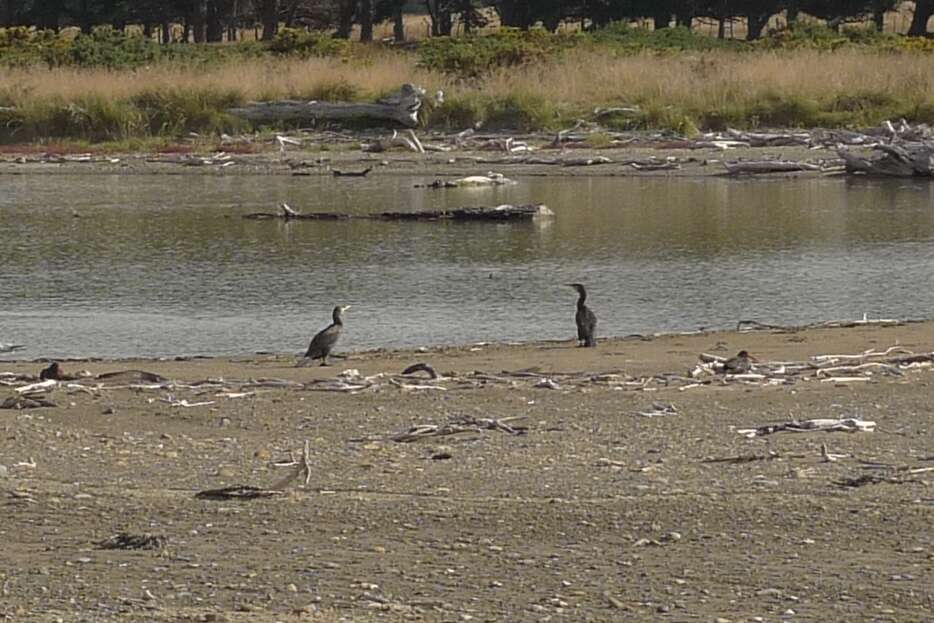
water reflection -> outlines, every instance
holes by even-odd
[[[263,350],[300,351],[337,303],[352,304],[344,345],[352,349],[491,340],[573,337],[573,293],[559,284],[571,281],[587,282],[603,335],[685,328],[729,326],[741,317],[791,323],[862,315],[929,316],[934,300],[926,284],[934,264],[934,200],[930,184],[899,181],[824,179],[771,181],[711,179],[532,177],[516,186],[482,190],[413,188],[425,179],[380,176],[348,180],[312,177],[24,175],[0,177],[0,341],[28,342],[28,356],[226,354]],[[558,215],[549,226],[454,223],[303,222],[251,222],[239,218],[243,213],[274,208],[282,200],[301,210],[365,212],[521,202],[546,202]]]

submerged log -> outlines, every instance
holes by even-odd
[[[496,221],[530,221],[535,219],[553,217],[554,213],[546,206],[542,204],[516,205],[504,204],[496,207],[471,207],[442,210],[429,210],[410,212],[383,212],[371,214],[348,214],[321,212],[299,213],[285,205],[280,213],[262,212],[246,214],[243,218],[253,220],[269,220],[273,219],[290,220],[343,220],[356,219],[402,221],[423,220]]]
[[[284,121],[311,121],[320,119],[333,120],[366,119],[394,121],[407,127],[415,127],[418,122],[418,113],[422,104],[423,90],[411,84],[407,83],[402,85],[398,94],[380,100],[374,103],[332,102],[285,100],[266,102],[251,102],[247,106],[228,109],[228,113],[254,122],[269,123]]]

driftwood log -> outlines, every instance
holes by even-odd
[[[382,99],[374,103],[336,102],[285,100],[266,102],[252,102],[243,107],[232,108],[227,110],[229,114],[259,123],[271,123],[283,121],[312,121],[320,119],[331,120],[366,119],[395,122],[407,127],[415,127],[418,122],[418,113],[422,104],[423,90],[407,82],[401,86],[399,93]]]
[[[372,214],[351,214],[322,212],[300,213],[283,204],[279,213],[263,212],[245,214],[243,218],[253,220],[268,220],[272,219],[291,220],[340,220],[359,219],[404,221],[447,220],[470,221],[530,221],[538,218],[551,217],[555,214],[544,204],[514,205],[506,204],[494,207],[471,207],[442,210],[430,210],[411,212],[383,212]]]
[[[845,149],[839,149],[838,154],[844,160],[847,173],[902,177],[934,177],[934,140],[905,141],[899,140],[890,144],[881,143],[873,146],[874,152],[881,155],[874,157],[857,154]]]
[[[723,163],[729,174],[733,175],[740,174],[758,174],[809,171],[820,171],[822,167],[816,164],[805,162],[782,160],[760,160],[758,161],[724,161]]]

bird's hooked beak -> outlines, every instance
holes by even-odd
[[[351,305],[341,306],[341,311],[343,312],[351,308]]]

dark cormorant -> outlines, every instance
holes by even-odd
[[[311,341],[305,355],[306,360],[322,359],[322,366],[328,366],[327,358],[340,337],[343,325],[342,313],[351,306],[335,306],[332,313],[333,322],[329,326],[317,333]]]
[[[729,359],[724,362],[722,372],[725,374],[743,374],[750,371],[752,362],[756,360],[745,350],[741,350],[736,356]]]
[[[49,366],[41,371],[39,376],[41,380],[63,380],[62,372],[58,363],[53,361]]]
[[[576,289],[579,295],[575,319],[577,327],[579,346],[596,347],[596,342],[595,333],[597,321],[596,317],[592,310],[585,305],[587,295],[584,286],[578,283],[566,284]]]

